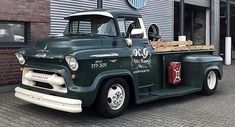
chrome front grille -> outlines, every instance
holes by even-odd
[[[28,68],[24,68],[23,71],[22,78],[22,82],[25,86],[26,85],[39,88],[50,90],[58,92],[67,93],[67,90],[64,79],[60,74],[53,72],[43,70]]]

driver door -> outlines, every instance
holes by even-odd
[[[119,27],[121,35],[122,36],[126,39],[127,42],[128,38],[132,43],[130,45],[126,47],[129,52],[130,55],[131,71],[135,79],[138,83],[138,87],[147,86],[152,85],[150,84],[154,84],[157,82],[155,80],[159,78],[153,78],[153,73],[157,72],[156,71],[156,66],[152,63],[155,63],[156,60],[153,59],[153,54],[154,52],[152,48],[148,43],[148,39],[145,32],[144,32],[143,24],[141,24],[142,20],[139,19],[141,18],[131,17],[119,17],[118,19]],[[131,34],[133,29],[138,29],[143,31],[141,34],[137,34],[135,35]]]

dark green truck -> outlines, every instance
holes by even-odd
[[[72,14],[66,18],[69,22],[63,36],[51,37],[41,40],[32,47],[21,49],[15,54],[21,64],[22,76],[22,81],[19,86],[15,89],[15,96],[23,100],[39,105],[63,111],[75,113],[81,112],[83,107],[94,106],[101,115],[112,118],[122,114],[128,106],[128,102],[132,100],[138,104],[165,98],[184,95],[200,91],[208,95],[214,94],[219,80],[223,77],[222,62],[222,58],[218,56],[213,56],[213,50],[200,50],[188,51],[166,52],[156,52],[150,43],[147,37],[141,15],[135,12],[120,10],[91,10],[93,11],[80,12]]]

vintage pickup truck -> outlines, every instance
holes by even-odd
[[[136,12],[111,9],[113,10],[94,10],[75,13],[65,18],[69,22],[63,36],[57,36],[51,37],[38,41],[35,45],[30,48],[22,48],[15,54],[21,65],[22,77],[22,81],[19,86],[15,89],[15,96],[23,100],[39,105],[58,110],[74,113],[82,112],[82,108],[90,106],[94,106],[101,115],[111,118],[121,115],[127,107],[129,102],[133,101],[138,104],[170,97],[180,96],[200,91],[207,95],[211,95],[215,92],[219,79],[223,77],[222,61],[221,57],[212,55],[214,50],[210,49],[202,49],[178,51],[172,51],[158,52],[150,42],[145,31],[144,24],[140,14]]]

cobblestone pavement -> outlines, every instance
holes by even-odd
[[[25,102],[15,98],[13,93],[6,93],[0,94],[0,127],[6,127],[10,126],[17,127],[31,127],[35,126],[40,127],[65,127],[90,126],[94,127],[117,126],[136,126],[145,127],[149,126],[164,127],[230,127],[235,127],[235,65],[231,66],[224,66],[224,76],[223,80],[219,82],[216,94],[212,96],[202,96],[201,94],[197,93],[180,97],[160,100],[152,102],[139,105],[131,104],[125,114],[117,118],[113,119],[106,119],[98,115],[91,109],[85,109],[83,113],[78,114],[74,114],[62,112],[42,107]]]

